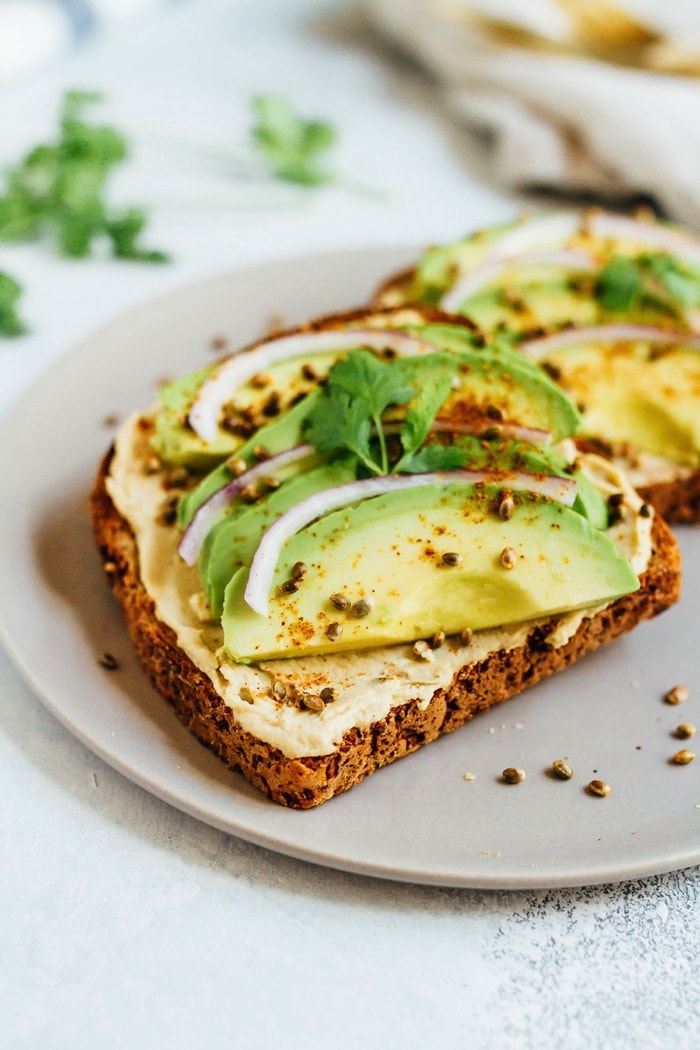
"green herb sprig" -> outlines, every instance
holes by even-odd
[[[6,273],[0,272],[0,337],[14,337],[24,333],[26,328],[17,311],[17,305],[22,293],[21,285],[14,279]]]
[[[318,186],[334,182],[336,177],[323,166],[326,154],[336,142],[337,136],[332,124],[318,120],[307,121],[296,114],[288,100],[279,95],[264,95],[253,99],[253,109],[256,122],[251,131],[253,140],[278,178],[303,185]]]
[[[646,306],[662,310],[678,317],[685,309],[700,305],[700,270],[693,268],[670,255],[649,253],[633,258],[622,256],[613,257],[601,271],[597,279],[596,295],[603,308],[612,312],[624,312],[638,310]]]
[[[431,355],[430,369],[421,370],[420,385],[412,365],[405,360],[384,363],[366,350],[354,349],[331,369],[321,396],[307,418],[306,438],[320,453],[332,453],[343,450],[354,455],[370,474],[385,475],[390,469],[387,441],[388,431],[383,415],[390,406],[410,405],[397,430],[403,453],[391,468],[392,472],[420,473],[430,470],[450,469],[463,464],[465,457],[463,450],[438,444],[423,446],[436,415],[449,393],[456,366],[446,355]]]
[[[47,237],[53,240],[61,254],[77,258],[89,255],[96,240],[107,239],[114,257],[152,263],[168,261],[165,253],[141,247],[140,237],[146,223],[146,213],[137,207],[113,212],[106,203],[104,195],[109,174],[127,157],[126,139],[114,128],[87,123],[83,117],[84,108],[101,100],[100,94],[72,90],[65,94],[60,117],[58,137],[55,141],[35,147],[14,167],[7,172],[5,190],[0,196],[0,241],[15,242]]]

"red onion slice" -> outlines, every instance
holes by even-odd
[[[527,491],[540,494],[568,506],[572,505],[576,497],[577,485],[572,478],[529,474],[522,472],[501,472],[453,470],[413,475],[390,475],[351,482],[316,493],[299,502],[278,518],[264,533],[251,564],[244,598],[249,607],[262,616],[268,616],[270,591],[275,570],[284,543],[311,522],[336,509],[377,496],[404,489],[421,487],[433,484],[445,485],[458,482],[475,483],[495,483],[514,491]]]
[[[680,228],[660,222],[648,221],[611,213],[602,212],[591,215],[585,219],[585,225],[594,235],[603,239],[613,239],[633,243],[640,247],[659,250],[700,265],[700,240]]]
[[[235,391],[246,383],[257,373],[275,364],[296,356],[307,356],[338,351],[348,351],[355,347],[367,347],[377,349],[391,349],[406,357],[441,350],[438,346],[399,330],[363,328],[358,327],[324,331],[298,333],[273,339],[227,360],[215,369],[198,390],[187,419],[194,430],[204,441],[212,441],[217,437],[219,416],[223,407]]]
[[[497,428],[499,436],[504,438],[525,441],[535,444],[546,445],[551,442],[552,432],[548,430],[520,425],[507,422],[491,421],[484,421],[477,424],[461,423],[454,424],[446,420],[435,420],[429,430],[435,433],[456,433],[481,437],[490,427]]]
[[[580,250],[561,248],[528,251],[517,255],[507,255],[489,259],[481,265],[461,277],[440,300],[439,307],[448,312],[457,310],[464,301],[514,266],[532,266],[541,265],[555,267],[562,270],[589,273],[599,269],[599,265],[590,253]]]
[[[519,349],[527,356],[537,362],[556,350],[577,345],[614,343],[621,342],[647,342],[675,346],[684,346],[695,349],[700,348],[700,335],[675,332],[651,326],[630,324],[612,324],[569,328],[532,340],[527,340],[520,344]]]
[[[193,566],[196,562],[203,542],[216,516],[228,506],[240,493],[245,487],[283,467],[305,458],[314,452],[313,446],[307,444],[303,444],[273,456],[257,464],[217,490],[200,506],[185,530],[178,546],[178,553],[189,566]]]

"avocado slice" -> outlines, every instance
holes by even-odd
[[[327,515],[286,541],[278,560],[267,618],[252,611],[243,599],[249,570],[241,567],[226,588],[222,621],[225,651],[239,662],[366,648],[431,637],[439,629],[450,635],[467,626],[476,629],[501,626],[587,607],[636,591],[639,582],[629,563],[618,555],[608,536],[591,527],[583,516],[560,504],[529,493],[514,493],[515,510],[509,521],[502,520],[497,511],[502,493],[501,486],[458,483],[444,486],[430,484],[377,497]],[[296,562],[303,562],[307,571],[294,594],[281,590]],[[352,603],[346,611],[338,611],[329,597],[340,592]],[[353,604],[364,600],[372,603],[367,615],[354,615]],[[506,569],[501,556],[507,548],[515,553],[515,567]],[[462,563],[448,566],[441,560],[444,553],[458,554]]]
[[[235,457],[244,460],[250,467],[255,461],[255,449],[262,446],[272,455],[294,447],[303,441],[302,431],[303,423],[314,404],[320,392],[314,391],[278,420],[263,427],[254,434],[252,438],[236,450]],[[181,528],[185,528],[201,505],[213,494],[233,479],[234,475],[224,461],[219,463],[181,498],[178,510],[178,523]],[[290,470],[293,474],[302,467],[300,465]]]
[[[208,534],[199,555],[198,568],[212,615],[219,618],[223,611],[225,589],[238,568],[251,562],[263,533],[273,521],[299,501],[316,492],[356,479],[355,463],[348,459],[339,459],[300,473],[289,479],[259,503],[252,506],[237,502],[230,514],[222,518]]]
[[[621,443],[690,467],[700,465],[700,416],[698,409],[700,386],[700,352],[691,348],[677,347],[660,349],[646,343],[587,344],[583,343],[553,351],[546,356],[546,362],[556,373],[558,382],[582,408],[581,432],[614,445]]]

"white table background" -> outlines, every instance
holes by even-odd
[[[288,859],[229,837],[168,807],[105,766],[53,719],[0,650],[0,1048],[247,1047],[480,1047],[655,1048],[697,1046],[699,1006],[700,873],[696,870],[611,887],[527,893],[501,893],[416,887],[353,876]],[[429,243],[513,214],[523,203],[497,194],[482,181],[468,143],[440,117],[427,85],[399,58],[384,53],[351,4],[330,0],[197,0],[104,38],[0,93],[0,167],[53,131],[60,94],[68,87],[101,89],[109,100],[102,112],[134,140],[133,158],[114,182],[115,200],[152,206],[148,243],[171,251],[175,261],[165,267],[58,259],[44,246],[0,246],[0,268],[16,275],[28,288],[22,307],[32,333],[18,341],[0,341],[0,411],[7,411],[34,380],[83,336],[150,298],[241,265],[323,249],[372,245]],[[305,114],[331,119],[341,134],[333,165],[349,177],[386,192],[380,202],[339,188],[303,194],[283,185],[256,186],[233,176],[227,154],[247,143],[252,95],[281,91]]]

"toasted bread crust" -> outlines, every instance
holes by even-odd
[[[561,669],[673,604],[680,594],[680,557],[673,535],[658,515],[653,522],[651,560],[637,592],[617,600],[595,616],[585,620],[567,643],[556,650],[546,644],[546,628],[535,628],[523,646],[509,651],[498,651],[480,662],[463,666],[446,689],[438,689],[424,710],[416,699],[393,708],[385,718],[369,726],[354,728],[345,734],[336,751],[328,755],[293,759],[242,729],[210,680],[179,647],[172,629],[158,620],[153,600],[141,582],[136,541],[129,524],[116,509],[105,487],[112,455],[108,454],[101,464],[90,499],[94,535],[110,585],[122,609],[128,631],[140,660],[156,688],[173,706],[180,721],[233,769],[237,769],[268,797],[290,808],[310,808],[356,785],[374,771],[469,721],[472,717]]]

